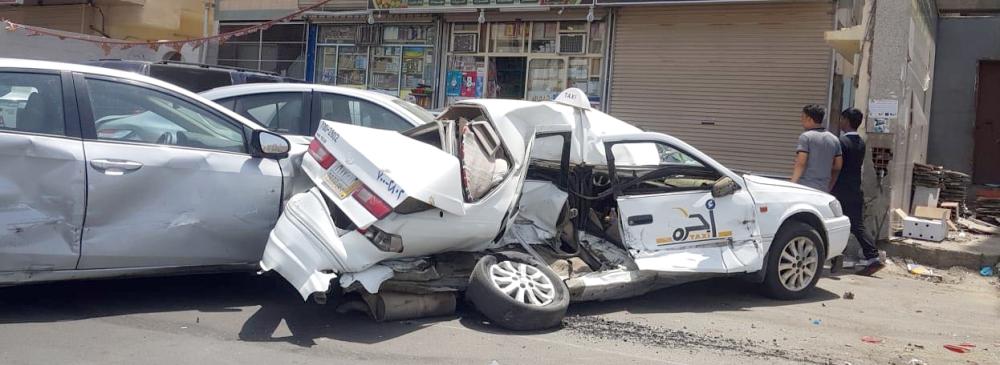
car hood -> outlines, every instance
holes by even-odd
[[[747,182],[773,187],[789,188],[790,189],[806,191],[807,192],[824,193],[816,189],[795,183],[789,181],[781,180],[748,174],[743,175],[743,177]]]

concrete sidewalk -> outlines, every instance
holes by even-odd
[[[935,242],[895,237],[889,240],[879,241],[879,248],[886,251],[888,257],[898,257],[907,258],[924,265],[940,268],[948,268],[958,266],[977,271],[984,265],[995,266],[1000,262],[1000,236],[972,234],[967,232],[963,235],[952,232],[947,239],[941,242]]]

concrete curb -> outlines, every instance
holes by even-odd
[[[993,237],[974,244],[964,244],[946,241],[941,243],[906,239],[902,240],[883,240],[878,243],[879,247],[885,251],[889,257],[898,257],[907,258],[924,265],[940,268],[950,268],[955,266],[964,267],[976,271],[985,265],[995,266],[1000,260],[1000,237]]]

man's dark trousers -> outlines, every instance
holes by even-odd
[[[851,232],[858,241],[862,249],[864,259],[874,259],[879,257],[875,242],[865,228],[863,211],[864,207],[863,195],[859,192],[854,194],[848,193],[839,193],[835,195],[842,207],[844,213],[850,220]]]

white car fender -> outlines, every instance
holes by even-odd
[[[759,223],[765,244],[769,248],[772,241],[780,228],[788,219],[797,214],[804,213],[814,216],[822,225],[823,215],[815,207],[810,204],[802,203],[794,203],[784,209],[777,220],[765,219],[761,219]],[[818,227],[819,231],[822,236],[826,236],[825,227]]]

